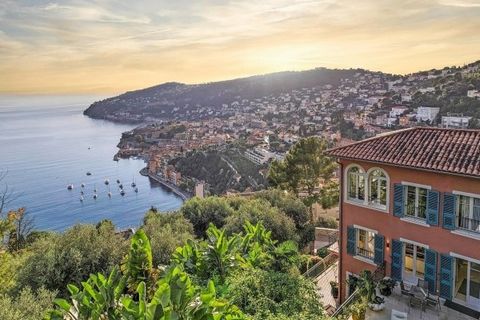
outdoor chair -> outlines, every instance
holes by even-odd
[[[400,284],[401,294],[404,295],[411,297],[412,295],[412,293],[408,290],[406,289],[403,281],[401,281]]]
[[[428,282],[422,279],[418,279],[417,283],[417,287],[421,288],[426,292],[424,293],[428,296],[429,289]]]

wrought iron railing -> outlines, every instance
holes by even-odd
[[[331,316],[333,318],[344,318],[341,316],[346,316],[350,315],[348,313],[350,312],[348,307],[359,297],[359,292],[357,288],[343,303],[339,306]]]
[[[480,219],[472,219],[467,217],[463,217],[457,216],[456,219],[458,228],[466,230],[480,233]]]
[[[359,256],[364,257],[369,259],[373,259],[374,257],[374,252],[360,247],[357,247],[356,255],[357,254]]]
[[[304,276],[308,278],[316,278],[324,272],[338,260],[338,256],[335,254],[331,253],[328,255],[320,261],[318,262],[307,270],[303,275]]]

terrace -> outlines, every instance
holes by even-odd
[[[381,311],[373,311],[368,308],[366,315],[366,320],[390,320],[391,318],[392,310],[396,310],[407,314],[407,319],[437,320],[438,319],[442,320],[444,319],[467,320],[478,319],[459,312],[444,306],[442,301],[439,309],[432,306],[427,306],[423,311],[421,307],[410,306],[409,297],[401,294],[400,286],[396,286],[391,296],[385,298],[385,309]]]

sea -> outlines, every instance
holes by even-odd
[[[174,211],[182,205],[183,200],[158,183],[138,173],[147,164],[141,159],[113,160],[122,132],[133,129],[134,125],[118,124],[102,120],[95,120],[83,115],[83,110],[94,101],[104,98],[100,96],[32,96],[23,97],[7,96],[0,96],[0,171],[5,176],[0,183],[0,190],[7,188],[12,194],[11,201],[3,211],[24,207],[36,230],[47,230],[62,231],[78,223],[96,223],[104,219],[112,220],[118,229],[134,228],[140,225],[145,214],[152,206],[161,211]],[[126,195],[121,195],[117,179],[123,184]],[[135,182],[138,192],[134,192],[131,182]],[[73,185],[73,190],[66,190],[69,184]],[[96,189],[97,199],[92,198]],[[105,179],[109,179],[109,185],[105,184]],[[84,200],[80,201],[82,190]],[[112,194],[110,199],[108,192]]]

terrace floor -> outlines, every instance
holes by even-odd
[[[338,261],[337,261],[314,280],[316,284],[317,290],[321,297],[321,301],[323,305],[328,312],[330,306],[336,309],[336,302],[331,294],[331,290],[330,281],[338,281]]]
[[[399,286],[396,286],[392,295],[386,298],[384,310],[378,312],[367,310],[366,319],[369,320],[390,320],[392,309],[407,313],[408,315],[408,319],[437,320],[437,319],[444,320],[472,320],[474,318],[446,307],[442,303],[440,311],[432,307],[427,307],[424,312],[418,307],[410,307],[409,302],[409,298],[401,295]]]

